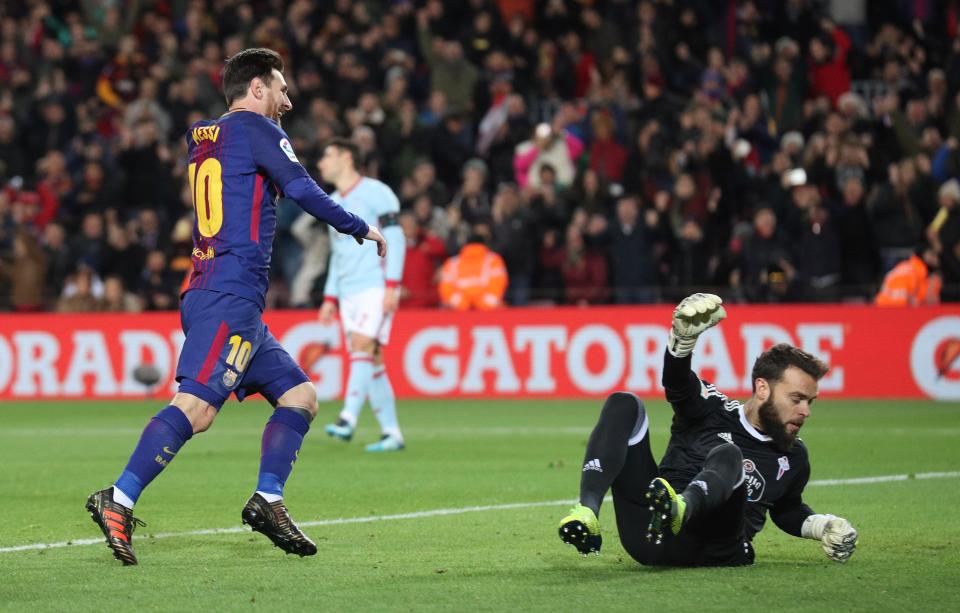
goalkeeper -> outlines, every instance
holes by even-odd
[[[662,383],[674,413],[668,447],[658,467],[651,454],[648,417],[642,401],[632,393],[618,392],[608,396],[587,445],[581,479],[579,503],[560,521],[559,537],[584,554],[600,551],[602,539],[598,517],[602,500],[611,487],[620,540],[628,553],[641,564],[671,566],[735,566],[754,562],[753,536],[762,529],[768,512],[777,527],[794,536],[818,540],[827,556],[838,563],[848,561],[857,544],[857,532],[846,519],[815,513],[803,502],[802,494],[810,474],[807,449],[797,436],[819,391],[817,383],[829,368],[814,356],[787,344],[776,345],[759,356],[752,369],[753,396],[744,403],[729,399],[691,371],[691,357],[698,335],[727,317],[719,296],[698,293],[685,298],[675,309],[664,362]]]

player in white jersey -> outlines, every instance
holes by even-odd
[[[398,423],[394,393],[383,363],[383,349],[388,343],[393,317],[399,303],[399,290],[405,255],[403,248],[389,250],[385,264],[376,255],[372,257],[353,240],[340,240],[340,235],[331,231],[331,256],[324,293],[325,298],[319,314],[322,323],[331,323],[339,310],[350,356],[350,369],[343,408],[336,423],[327,424],[324,431],[332,437],[347,441],[351,440],[362,408],[368,397],[383,432],[380,440],[366,446],[368,452],[398,451],[404,448],[404,439]],[[403,245],[405,241],[398,219],[400,207],[397,197],[387,185],[375,179],[363,176],[357,171],[358,148],[348,139],[334,138],[327,142],[318,166],[324,180],[338,189],[332,196],[343,208],[363,218],[369,225],[380,228],[388,243]]]

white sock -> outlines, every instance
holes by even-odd
[[[355,352],[350,354],[350,367],[343,409],[339,416],[353,427],[355,427],[360,413],[369,393],[374,368],[372,356],[367,353]]]
[[[126,494],[115,485],[113,487],[113,501],[127,508],[132,510],[135,504],[133,500]]]
[[[352,428],[356,428],[356,424],[358,419],[358,416],[348,412],[345,410],[338,415],[339,418],[343,420]]]
[[[372,409],[381,427],[381,432],[403,443],[403,438],[397,418],[396,407],[396,402],[392,386],[384,367],[382,365],[374,371],[369,393]]]
[[[272,494],[257,490],[255,493],[260,495],[263,498],[269,503],[272,503],[283,499],[283,495]]]

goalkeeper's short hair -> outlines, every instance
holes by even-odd
[[[753,391],[756,391],[756,380],[760,378],[764,379],[772,386],[781,380],[784,372],[788,367],[793,366],[798,368],[818,381],[829,371],[829,366],[813,355],[787,343],[780,343],[763,352],[754,363],[751,376],[753,383]]]

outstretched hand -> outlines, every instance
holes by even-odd
[[[369,240],[375,241],[377,245],[377,253],[379,257],[385,257],[387,252],[387,244],[386,240],[376,227],[370,226],[367,235],[363,238],[358,237],[354,237],[358,244],[363,244],[364,238]]]

